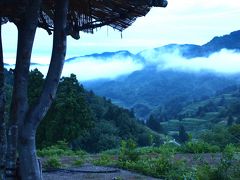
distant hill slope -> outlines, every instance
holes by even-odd
[[[220,51],[222,49],[226,49],[240,51],[240,31],[236,31],[227,35],[216,37],[207,43],[201,46],[188,44],[180,45],[176,44],[172,44],[157,48],[143,51],[135,55],[132,55],[128,52],[123,53],[145,64],[145,68],[141,70],[133,72],[132,74],[113,80],[90,81],[83,84],[89,89],[91,89],[99,95],[111,98],[114,103],[129,108],[133,108],[139,118],[147,118],[149,114],[156,110],[160,106],[172,103],[178,99],[182,102],[188,102],[208,96],[212,96],[215,92],[232,85],[240,83],[237,75],[233,76],[216,75],[216,74],[208,72],[201,72],[197,73],[169,70],[164,70],[158,71],[156,64],[147,63],[150,55],[152,59],[156,59],[163,53],[173,53],[177,50],[183,57],[187,58],[202,57],[206,57],[213,53]],[[99,56],[106,56],[106,53],[96,55]],[[113,57],[114,52],[109,54]]]
[[[211,127],[216,124],[220,124],[229,125],[229,126],[235,123],[240,124],[240,110],[239,112],[240,104],[240,86],[232,86],[217,92],[214,96],[205,99],[192,102],[182,107],[180,111],[176,114],[174,118],[167,119],[161,123],[162,125],[170,134],[178,131],[180,124],[184,126],[186,130],[194,134],[198,132],[198,131],[202,131]],[[173,104],[167,109],[169,110],[164,112],[162,111],[156,111],[152,114],[158,118],[167,114],[171,113],[171,109],[175,109],[177,104]]]
[[[107,97],[112,99],[113,103],[129,108],[133,108],[137,116],[141,118],[146,118],[153,111],[160,106],[166,105],[172,101],[178,100],[182,102],[187,102],[202,98],[207,96],[211,96],[215,94],[215,92],[222,89],[235,84],[238,82],[236,79],[228,77],[205,72],[199,73],[181,72],[168,70],[162,71],[158,71],[152,67],[150,67],[140,71],[137,71],[126,77],[118,80],[103,82],[104,81],[87,83],[84,85],[89,89],[93,89],[96,94]]]
[[[212,40],[205,44],[201,46],[200,45],[188,44],[171,44],[164,46],[152,49],[153,50],[154,50],[156,54],[167,53],[172,53],[176,51],[177,50],[179,54],[186,58],[205,57],[207,57],[213,53],[218,52],[222,49],[235,50],[239,51],[240,49],[240,29],[239,31],[235,31],[227,35],[222,36],[218,37],[214,37]],[[146,58],[147,57],[143,55],[148,52],[146,51],[151,51],[151,49],[149,50],[145,50],[141,52],[136,55],[138,57]]]
[[[92,91],[88,91],[79,83],[74,74],[69,77],[63,77],[60,82],[56,96],[56,98],[48,112],[38,128],[37,137],[37,146],[40,148],[53,145],[59,141],[65,141],[70,144],[75,149],[80,148],[90,152],[98,152],[119,147],[121,140],[129,139],[132,138],[141,146],[151,145],[153,143],[158,144],[162,143],[164,136],[153,131],[139,121],[138,120],[131,111],[117,106],[111,103],[111,100],[95,95]],[[36,103],[42,88],[44,81],[42,73],[36,69],[30,72],[28,92],[29,103],[30,107]],[[6,92],[7,100],[6,104],[7,108],[10,108],[10,104],[13,81],[13,72],[4,69],[6,86]]]

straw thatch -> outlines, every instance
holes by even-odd
[[[69,0],[70,4],[68,15],[68,33],[78,40],[79,36],[79,31],[85,31],[83,32],[93,33],[93,29],[106,25],[108,25],[120,31],[124,30],[126,28],[132,24],[138,17],[145,16],[153,6],[162,7],[166,7],[168,1],[164,0]],[[0,16],[4,17],[8,17],[12,22],[17,22],[19,18],[24,13],[29,0],[0,0]],[[39,27],[43,28],[50,33],[53,29],[54,5],[54,0],[43,0],[42,10],[41,11],[39,21]]]

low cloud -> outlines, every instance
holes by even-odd
[[[129,58],[120,58],[120,57],[117,59],[110,59],[106,60],[102,59],[87,58],[83,58],[75,59],[74,61],[66,62],[64,66],[62,76],[68,76],[72,73],[76,75],[79,81],[86,81],[100,79],[114,79],[122,75],[126,75],[131,73],[134,71],[139,70],[143,68],[143,65],[134,61],[133,59]],[[33,65],[32,64],[31,69],[38,68],[42,73],[46,75],[47,74],[48,66],[46,65]]]
[[[162,51],[160,52],[157,50],[151,50],[144,52],[143,51],[143,55],[146,60],[146,64],[150,65],[153,64],[157,66],[158,70],[166,70],[168,69],[182,71],[190,71],[194,72],[205,71],[209,71],[217,73],[232,74],[239,73],[240,71],[240,53],[236,51],[223,49],[219,52],[214,53],[212,54],[208,57],[200,57],[189,59],[183,57],[178,49],[173,50],[175,51],[170,52],[166,52]]]
[[[127,75],[137,70],[142,70],[145,66],[154,65],[159,71],[164,70],[187,71],[195,72],[206,71],[210,71],[215,73],[228,74],[233,74],[240,73],[240,54],[236,51],[228,50],[224,49],[219,52],[213,54],[208,57],[201,57],[189,59],[183,57],[178,49],[172,50],[170,51],[162,49],[160,51],[157,49],[151,49],[153,50],[148,50],[141,53],[141,55],[146,60],[141,62],[141,61],[134,59],[131,57],[117,56],[113,58],[103,59],[95,58],[89,57],[91,58],[81,57],[76,59],[65,63],[63,71],[63,76],[68,76],[72,73],[77,75],[78,80],[83,81],[95,80],[100,79],[114,79],[118,77],[123,75]],[[30,69],[38,68],[45,76],[47,73],[48,65],[40,64],[42,65],[32,65]],[[39,56],[39,62],[39,63],[41,59]]]
[[[82,81],[92,80],[99,79],[113,79],[118,77],[119,76],[129,74],[133,72],[134,71],[139,70],[143,68],[143,65],[139,63],[134,62],[133,59],[129,58],[125,59],[115,59],[104,61],[106,60],[98,60],[91,58],[86,58],[88,59],[76,61],[71,63],[71,62],[65,64],[64,68],[63,73],[64,76],[68,76],[72,73],[76,74],[79,80]]]

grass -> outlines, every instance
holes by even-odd
[[[47,161],[43,163],[43,168],[46,169],[54,169],[62,167],[62,163],[61,163],[59,158],[55,156],[51,157],[47,160]]]
[[[91,163],[98,166],[113,166],[136,172],[154,177],[166,179],[187,179],[191,180],[220,179],[228,180],[240,178],[240,153],[239,155],[240,148],[235,145],[227,145],[223,151],[218,147],[202,141],[190,141],[180,147],[172,144],[165,144],[158,147],[148,146],[150,147],[137,147],[136,143],[132,140],[125,141],[122,141],[120,149],[108,150],[96,155],[89,155],[82,151],[73,151],[66,147],[58,144],[44,149],[40,151],[47,159],[42,166],[46,169],[53,169],[63,167],[64,165],[61,161],[61,155],[68,155],[68,158],[75,157],[74,161],[72,161],[71,166],[82,166],[86,161],[90,161],[91,156]],[[209,160],[209,154],[204,155],[204,153],[211,153],[214,155]],[[217,161],[212,161],[215,157]],[[190,158],[195,156],[199,158]],[[58,156],[54,155],[59,152]]]
[[[37,155],[40,157],[54,157],[71,156],[82,157],[87,154],[85,151],[81,150],[74,151],[69,148],[66,142],[62,141],[60,141],[55,145],[53,145],[49,147],[47,147],[37,151]]]

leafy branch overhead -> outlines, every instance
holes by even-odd
[[[79,32],[80,31],[89,33],[93,33],[93,29],[104,26],[104,25],[108,25],[120,31],[122,31],[131,25],[138,17],[145,16],[150,10],[152,6],[161,7],[167,7],[167,1],[165,0],[104,0],[69,0],[68,21],[67,27],[69,35],[76,39],[80,39]],[[11,21],[17,24],[20,20],[19,16],[20,17],[26,12],[26,8],[29,2],[28,0],[22,0],[24,1],[16,0],[0,0],[0,16],[4,17],[8,17],[9,21]],[[38,22],[38,27],[45,29],[50,35],[54,29],[54,25],[53,21],[55,9],[55,4],[53,0],[43,0],[40,14]]]

